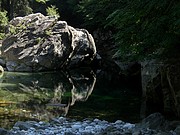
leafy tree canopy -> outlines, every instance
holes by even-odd
[[[114,1],[106,0],[99,0],[101,1],[93,0],[82,0],[79,6],[80,7],[80,11],[85,19],[85,25],[91,28],[100,27],[104,29],[111,28],[115,30],[114,34],[114,38],[118,46],[117,53],[113,56],[117,57],[122,56],[120,57],[129,59],[132,58],[136,59],[140,59],[145,56],[152,56],[156,54],[159,54],[162,50],[166,50],[171,47],[177,46],[179,45],[180,15],[180,0],[112,0]]]

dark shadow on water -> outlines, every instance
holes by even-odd
[[[128,122],[133,122],[131,123],[139,122],[140,120],[141,100],[141,96],[142,96],[138,86],[133,86],[129,83],[125,82],[122,78],[120,78],[116,75],[110,74],[98,73],[96,76],[96,84],[94,88],[93,93],[89,97],[87,102],[77,102],[74,106],[73,105],[69,111],[68,116],[72,118],[80,119],[87,118],[93,118],[104,119],[112,122],[117,120],[118,119]]]

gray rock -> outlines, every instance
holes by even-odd
[[[180,135],[180,125],[178,126],[177,127],[174,131],[177,135]]]
[[[141,123],[136,125],[138,126],[137,127],[145,128],[156,129],[160,129],[163,125],[165,122],[165,120],[163,116],[159,113],[156,113],[149,115],[147,118],[143,119]]]
[[[5,67],[6,63],[4,59],[5,58],[0,57],[0,65],[4,67]]]
[[[85,64],[88,65],[91,63],[96,55],[96,49],[94,41],[92,37],[87,30],[81,29],[76,29],[72,27],[67,25],[66,21],[57,21],[57,18],[49,17],[50,16],[45,16],[39,13],[35,13],[37,14],[33,14],[23,17],[17,17],[10,21],[9,25],[9,29],[14,29],[17,31],[14,33],[10,33],[8,37],[3,40],[1,49],[2,53],[2,57],[5,58],[6,64],[8,71],[29,71],[29,72],[33,71],[54,70],[63,68],[67,68],[78,67]]]
[[[10,131],[12,135],[25,135],[23,134],[30,135],[55,135],[53,134],[60,135],[175,135],[179,135],[179,126],[175,131],[165,130],[167,131],[157,130],[151,129],[142,125],[134,127],[134,124],[118,121],[120,122],[113,123],[109,122],[104,125],[102,120],[97,120],[97,119],[89,121],[86,120],[82,121],[76,121],[69,119],[64,118],[60,117],[62,118],[57,118],[57,120],[64,119],[64,122],[55,124],[56,123],[40,123],[42,124],[35,122],[28,122],[24,123],[20,122],[19,123],[15,125],[21,128],[14,128]],[[147,119],[150,123],[150,121],[154,122],[150,119],[153,119],[159,117],[159,114],[154,114],[147,117],[146,121],[147,123]],[[42,126],[45,126],[46,128],[39,129],[37,128],[33,128],[38,124]]]
[[[82,125],[78,124],[73,125],[72,126],[71,125],[72,129],[76,129],[74,130],[82,128]]]
[[[77,135],[75,133],[69,132],[65,132],[64,135]]]
[[[0,135],[8,135],[10,133],[8,131],[2,128],[0,128]]]
[[[141,135],[141,131],[136,131],[131,135]]]
[[[31,129],[38,126],[36,124],[35,122],[26,122],[18,121],[20,122],[16,122],[14,126],[14,128],[17,128],[15,129],[19,128],[21,130],[26,130]]]

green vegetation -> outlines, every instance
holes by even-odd
[[[43,40],[43,38],[40,37],[36,38],[36,40],[37,44],[41,44]]]
[[[48,16],[54,16],[58,18],[60,17],[59,12],[58,14],[58,9],[54,6],[51,5],[51,7],[48,7],[46,10]]]
[[[0,11],[6,10],[8,14],[7,13],[9,20],[13,19],[15,17],[20,16],[24,16],[29,14],[32,13],[32,8],[30,6],[30,0],[2,0],[4,1],[0,1]]]
[[[19,32],[24,30],[25,28],[26,30],[26,26],[22,24],[19,24],[15,26],[11,25],[8,25],[9,33],[6,35],[11,34],[17,34]]]
[[[8,21],[8,19],[6,15],[7,15],[7,11],[0,11],[0,39],[3,39],[5,35],[5,26],[7,25]]]
[[[46,4],[47,1],[50,1],[48,0],[36,0],[36,2]]]
[[[119,49],[116,55],[126,54],[124,55],[131,54],[128,56],[139,56],[137,57],[144,56],[142,57],[149,55],[158,54],[162,49],[166,49],[170,47],[179,45],[179,35],[180,21],[178,15],[180,15],[180,11],[178,7],[180,6],[179,2],[174,0],[175,1],[169,0],[158,0],[152,1],[148,0],[142,1],[134,0],[129,3],[127,3],[129,7],[125,7],[121,9],[116,10],[107,18],[109,21],[108,25],[112,26],[116,26],[118,31],[115,35],[116,42],[119,44]]]
[[[85,19],[85,25],[91,28],[94,28],[94,26],[104,29],[110,29],[114,32],[114,36],[115,42],[118,46],[116,54],[113,56],[117,57],[121,56],[121,58],[135,59],[139,59],[157,54],[162,50],[165,49],[165,50],[179,45],[180,29],[180,1],[176,0],[127,0],[114,0],[113,2],[109,0],[103,0],[99,1],[93,0],[82,0],[80,4],[80,11]]]
[[[52,34],[52,31],[48,30],[46,30],[45,33],[48,37],[49,36]]]
[[[12,26],[14,25],[9,25],[10,33],[12,34],[16,34],[16,27]]]

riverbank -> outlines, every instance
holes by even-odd
[[[166,121],[162,115],[158,113],[154,113],[149,116],[143,120],[142,121],[141,123],[135,124],[127,123],[120,120],[118,120],[115,122],[109,122],[104,120],[94,119],[85,119],[81,121],[77,121],[73,119],[69,119],[64,117],[55,118],[48,122],[44,122],[40,121],[41,122],[32,121],[20,122],[22,121],[17,122],[11,130],[0,129],[0,134],[3,135],[132,135],[179,135],[180,133],[180,121],[174,121],[172,122]]]

